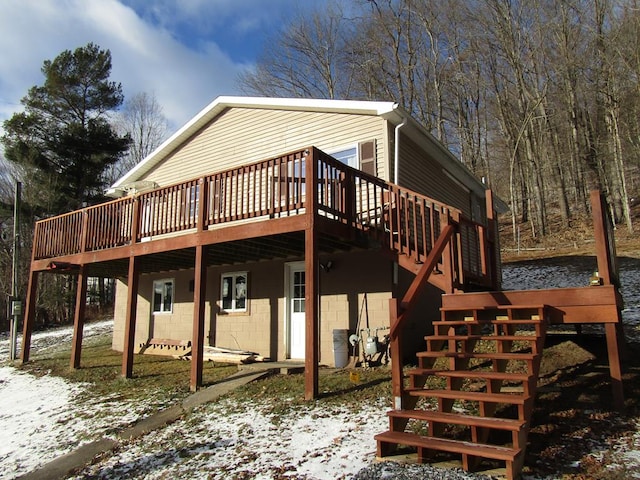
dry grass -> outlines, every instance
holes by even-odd
[[[41,354],[34,355],[31,362],[21,366],[22,370],[38,375],[50,374],[64,378],[72,382],[91,383],[90,396],[115,396],[122,401],[131,401],[152,395],[156,396],[160,405],[184,398],[189,394],[190,362],[166,357],[147,355],[136,355],[134,361],[134,376],[130,379],[123,378],[121,374],[122,354],[111,349],[111,336],[105,334],[83,345],[80,369],[70,369],[70,350],[68,346],[46,350]],[[237,371],[237,367],[228,365],[215,365],[210,362],[204,365],[203,381],[206,386]]]

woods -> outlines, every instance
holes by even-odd
[[[528,1],[506,0],[471,1],[371,0],[337,3],[310,16],[293,18],[271,39],[255,70],[239,78],[246,94],[398,101],[510,205],[513,227],[526,222],[536,238],[548,233],[552,219],[559,219],[562,227],[570,227],[573,219],[589,214],[589,190],[596,188],[606,193],[614,220],[632,231],[633,227],[629,201],[640,193],[639,165],[640,161],[639,89],[640,55],[637,48],[640,23],[640,5],[635,1],[599,0]]]

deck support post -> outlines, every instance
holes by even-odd
[[[318,371],[319,353],[319,335],[318,331],[319,317],[319,274],[318,233],[316,229],[316,215],[318,200],[317,157],[315,148],[311,148],[305,159],[305,176],[307,184],[306,201],[306,215],[308,220],[305,232],[305,400],[311,400],[317,398],[319,391]]]
[[[27,295],[25,305],[22,345],[21,352],[21,362],[25,363],[29,361],[31,338],[35,322],[35,311],[38,281],[39,275],[39,271],[30,270],[27,291]]]
[[[617,289],[620,286],[612,222],[609,216],[605,198],[599,190],[593,190],[590,197],[593,216],[598,272],[602,285],[614,285]],[[605,328],[610,375],[612,386],[614,407],[621,411],[624,407],[624,397],[620,356],[625,344],[624,333],[622,327],[622,321],[620,311],[623,305],[618,305],[617,317],[614,323],[606,323]]]
[[[612,385],[613,401],[614,408],[620,411],[624,410],[624,393],[623,388],[619,346],[620,336],[623,335],[622,331],[622,324],[619,322],[615,323],[606,323],[605,328],[610,375]]]
[[[395,335],[391,335],[389,347],[391,359],[392,383],[393,408],[399,410],[403,408],[404,404],[403,398],[404,392],[403,359],[402,355],[400,330]],[[399,320],[399,298],[391,298],[389,301],[390,324],[392,328],[396,327]]]
[[[311,400],[317,398],[319,389],[318,376],[318,363],[319,359],[318,350],[318,309],[319,299],[318,278],[319,274],[317,240],[317,232],[313,229],[308,229],[305,233],[305,318],[305,400]]]
[[[493,290],[501,290],[501,275],[499,275],[500,253],[499,235],[497,217],[495,209],[493,190],[486,190],[486,191],[486,205],[487,227],[486,232],[487,248],[486,265]]]
[[[139,278],[139,258],[135,256],[129,257],[127,300],[127,308],[124,339],[125,343],[123,353],[122,372],[122,376],[126,378],[132,378],[133,374],[133,361],[135,338],[137,305]]]
[[[207,267],[206,263],[207,253],[207,246],[200,245],[196,247],[194,283],[194,309],[193,318],[190,386],[191,391],[195,391],[202,386],[203,378],[203,358],[204,336],[205,312],[206,288],[206,283]]]
[[[70,364],[70,369],[76,369],[80,368],[83,333],[86,307],[87,281],[86,269],[85,265],[81,265],[77,277],[76,300],[75,307],[74,324],[71,355]]]

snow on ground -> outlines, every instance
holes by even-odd
[[[249,402],[239,405],[225,401],[202,406],[187,418],[150,434],[118,451],[104,462],[83,472],[78,479],[94,474],[102,478],[175,478],[187,476],[194,478],[276,478],[280,472],[292,471],[298,478],[321,479],[347,478],[371,462],[375,452],[373,436],[386,428],[387,400],[373,405],[364,405],[356,412],[339,407],[313,406],[297,408],[295,412],[276,416],[263,412],[272,406]],[[92,403],[90,415],[72,401],[89,387],[82,384],[73,384],[52,376],[35,377],[9,366],[0,366],[0,478],[15,478],[33,470],[91,440],[95,440],[115,425],[124,425],[143,416],[144,405],[130,405],[110,399]],[[71,340],[71,327],[47,332],[35,332],[32,341],[33,349],[39,352]],[[86,325],[83,339],[110,332],[112,321]],[[9,350],[9,341],[5,337],[0,339],[0,354],[7,358]]]
[[[223,401],[201,406],[186,418],[131,442],[97,464],[86,468],[76,478],[91,477],[105,479],[133,478],[148,479],[173,478],[253,478],[260,479],[289,478],[314,480],[349,478],[371,463],[375,446],[372,436],[386,429],[387,401],[364,405],[356,411],[336,406],[317,404],[300,407],[281,414],[273,414],[271,406],[249,401],[240,404]],[[89,388],[81,384],[73,384],[51,376],[36,377],[0,363],[0,478],[14,478],[33,470],[84,443],[98,438],[119,425],[125,425],[144,416],[145,404],[130,405],[116,399],[107,398],[92,402],[86,412],[72,401]],[[525,262],[505,266],[505,288],[516,289],[585,285],[593,265],[583,260],[572,260],[566,265]],[[622,279],[626,308],[623,314],[627,327],[637,332],[640,321],[640,260],[626,262],[623,258]],[[640,471],[640,432],[612,445],[619,461]],[[33,336],[33,348],[40,352],[60,344],[69,344],[72,332],[71,327],[45,332],[36,332]],[[111,332],[112,321],[86,324],[84,339]],[[0,337],[0,358],[8,358],[9,343],[6,337]],[[568,276],[573,279],[573,284],[562,284]],[[594,450],[594,457],[602,454]]]
[[[0,366],[0,478],[12,478],[28,472],[72,450],[84,442],[91,432],[95,432],[97,425],[93,424],[75,404],[73,400],[85,390],[88,386],[68,382],[60,378],[49,376],[37,377],[20,371],[10,366]],[[42,351],[64,342],[71,342],[72,328],[62,328],[33,334],[32,348]],[[111,330],[113,321],[90,323],[85,328],[85,339]],[[9,358],[9,339],[4,335],[0,340],[0,358]],[[108,424],[99,427],[103,431]]]
[[[268,405],[246,402],[241,405],[223,401],[201,407],[185,421],[178,421],[158,432],[147,436],[121,450],[106,460],[81,472],[77,479],[95,476],[101,478],[142,478],[149,479],[172,478],[214,479],[241,478],[272,479],[288,473],[299,479],[333,479],[348,478],[370,463],[376,454],[373,436],[386,428],[387,400],[374,405],[364,405],[357,412],[338,407],[329,409],[325,406],[300,407],[285,414],[264,413]]]
[[[16,474],[25,473],[43,461],[50,460],[67,451],[77,444],[77,438],[85,428],[82,421],[78,422],[74,419],[78,413],[72,406],[73,397],[84,389],[82,385],[68,383],[60,378],[50,377],[38,378],[28,374],[21,373],[10,367],[0,367],[0,478],[9,477]]]

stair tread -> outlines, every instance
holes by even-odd
[[[393,443],[425,448],[456,453],[466,454],[486,458],[509,461],[513,461],[515,457],[521,453],[520,449],[501,446],[497,446],[450,439],[445,439],[433,437],[427,437],[406,432],[399,432],[387,431],[375,436],[375,440],[389,443]]]
[[[504,393],[497,393],[477,392],[457,390],[425,389],[421,388],[407,388],[407,393],[414,396],[432,397],[476,401],[480,401],[492,403],[501,403],[518,405],[523,404],[532,397],[517,393],[512,394]]]
[[[526,426],[526,422],[518,420],[494,417],[486,417],[474,415],[463,414],[425,410],[392,410],[387,412],[388,416],[414,419],[419,420],[453,424],[465,425],[504,430],[518,431]]]
[[[408,375],[427,375],[464,378],[483,378],[493,380],[501,380],[524,381],[528,380],[533,376],[525,373],[507,372],[501,372],[482,370],[457,370],[435,369],[424,369],[416,368],[408,371]]]
[[[476,307],[469,307],[443,306],[439,309],[442,311],[458,311],[460,312],[476,310],[477,311],[500,310],[527,310],[547,308],[547,304],[503,304],[492,306],[491,305]]]
[[[523,361],[535,359],[536,354],[530,353],[504,352],[505,353],[493,352],[454,352],[446,350],[441,350],[439,351],[430,351],[418,352],[416,353],[417,357],[436,358],[442,357],[447,358],[473,358],[484,359],[507,360],[521,360]]]
[[[481,334],[475,335],[432,335],[424,336],[425,340],[470,340],[503,341],[536,341],[542,338],[541,336],[533,335],[499,335]]]
[[[542,323],[542,320],[525,319],[511,319],[507,320],[489,319],[479,319],[477,320],[437,320],[433,321],[433,325],[444,326],[451,326],[474,325],[503,325],[507,324],[518,325],[538,325]]]

